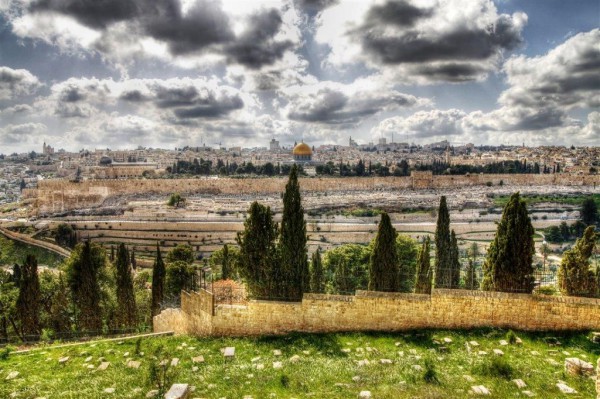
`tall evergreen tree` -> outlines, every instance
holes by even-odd
[[[221,267],[221,279],[226,280],[230,278],[231,270],[231,260],[229,256],[229,248],[227,244],[226,243],[223,247],[223,255]]]
[[[281,257],[281,264],[284,278],[284,290],[283,299],[297,301],[302,299],[302,293],[310,291],[310,278],[307,255],[307,246],[306,223],[304,219],[304,211],[301,202],[300,188],[298,180],[298,167],[294,164],[290,172],[289,179],[283,197],[283,210],[281,226],[281,235],[279,245]]]
[[[135,256],[135,248],[132,248],[131,250],[130,263],[133,270],[136,270],[137,266],[137,262]]]
[[[262,205],[257,202],[253,202],[250,207],[248,217],[244,223],[244,231],[238,234],[236,239],[240,248],[239,265],[239,274],[245,282],[250,295],[259,298],[279,298],[283,293],[282,281],[283,276],[280,269],[278,252],[276,246],[278,231],[277,226],[274,222],[270,208]]]
[[[596,295],[597,287],[597,283],[596,278],[590,266],[589,259],[592,255],[596,239],[596,235],[594,231],[594,226],[588,226],[584,232],[583,236],[578,239],[574,247],[564,253],[558,273],[558,280],[560,291],[565,295],[590,297]]]
[[[465,271],[465,289],[470,290],[477,290],[479,287],[479,280],[477,274],[476,266],[475,261],[470,257],[467,262],[467,267]]]
[[[130,265],[129,252],[122,242],[117,249],[115,268],[117,303],[118,302],[117,318],[121,326],[130,327],[135,326],[137,319],[137,312],[133,287],[133,282]]]
[[[325,285],[323,265],[320,251],[319,247],[313,254],[311,260],[311,274],[310,285],[312,293],[324,293],[325,289]]]
[[[452,288],[452,281],[453,271],[451,259],[452,255],[450,229],[450,219],[445,196],[441,196],[438,212],[438,216],[435,234],[435,288]]]
[[[484,275],[482,283],[482,290],[493,291],[531,293],[534,286],[534,278],[533,257],[535,250],[533,237],[534,231],[525,203],[517,192],[511,196],[503,211],[502,217],[498,225],[496,234],[488,249],[483,268]]]
[[[16,304],[17,314],[21,323],[21,332],[23,337],[40,334],[40,296],[40,284],[38,276],[38,270],[37,259],[32,255],[27,255],[25,262],[22,268],[22,274],[19,286],[19,292]]]
[[[460,280],[460,272],[461,266],[459,258],[459,250],[456,235],[454,229],[451,232],[451,245],[450,247],[451,251],[451,255],[450,259],[451,263],[451,273],[450,288],[455,288],[453,289],[459,288]]]
[[[158,315],[161,310],[161,304],[164,298],[164,289],[166,272],[165,265],[162,258],[160,248],[157,242],[156,258],[153,265],[152,280],[152,301],[151,308],[152,316]]]
[[[587,197],[583,202],[581,207],[580,214],[581,221],[587,225],[595,225],[598,220],[598,212],[597,205],[593,197]]]
[[[99,331],[102,327],[101,293],[99,281],[99,276],[106,263],[106,257],[103,249],[96,244],[91,244],[89,240],[77,245],[67,263],[67,280],[72,294],[73,302],[77,311],[76,317],[79,328],[85,331]]]
[[[396,232],[387,213],[382,212],[377,234],[374,243],[373,251],[370,258],[369,273],[369,290],[375,291],[394,292],[398,291],[399,287],[399,264],[396,245]]]
[[[428,235],[424,240],[420,249],[418,259],[416,280],[415,289],[415,293],[424,294],[431,294],[433,275],[431,266],[430,255],[430,239]]]

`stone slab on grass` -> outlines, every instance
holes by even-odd
[[[567,358],[564,365],[565,367],[565,371],[569,374],[573,375],[590,376],[594,374],[594,366],[590,363],[578,358]]]
[[[185,399],[189,398],[190,392],[190,388],[188,384],[173,384],[167,393],[165,394],[164,399]]]
[[[576,390],[570,387],[564,383],[561,382],[556,384],[557,387],[562,393],[567,394],[576,394],[577,392]]]
[[[482,395],[486,396],[491,395],[491,393],[486,387],[482,385],[477,385],[479,386],[472,386],[471,388],[471,392],[476,395]]]
[[[226,347],[224,350],[223,354],[225,359],[233,359],[235,356],[235,347]]]

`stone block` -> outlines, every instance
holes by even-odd
[[[164,399],[188,399],[190,394],[190,389],[188,384],[173,384],[167,393],[165,394]]]
[[[566,358],[565,361],[565,370],[568,374],[575,375],[590,376],[594,374],[594,368],[592,364],[582,360],[578,358]]]

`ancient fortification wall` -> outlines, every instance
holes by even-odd
[[[466,329],[485,326],[529,330],[577,330],[600,329],[600,299],[596,299],[456,290],[435,290],[431,295],[358,291],[355,296],[312,294],[305,294],[302,302],[251,301],[246,305],[220,305],[212,308],[212,295],[207,292],[182,293],[182,309],[166,311],[155,317],[155,332],[171,330],[192,335],[235,336],[281,334],[292,332],[398,331],[422,328],[457,328]]]
[[[115,196],[148,193],[167,195],[176,192],[187,194],[267,194],[283,192],[287,179],[288,178],[251,178],[245,179],[223,178],[189,179],[134,179],[112,180],[89,180],[78,183],[61,180],[43,180],[38,183],[38,188],[22,190],[25,200],[33,201],[41,213],[60,212],[86,207],[100,206],[107,198]],[[489,175],[479,174],[464,176],[432,176],[430,172],[414,172],[412,177],[326,178],[324,177],[300,178],[300,184],[303,191],[308,192],[360,191],[389,190],[408,188],[422,189],[464,187],[491,183],[497,185],[501,182],[508,185],[562,185],[575,186],[600,184],[600,175],[577,175],[561,174],[539,175]]]

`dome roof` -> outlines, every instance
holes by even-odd
[[[293,151],[293,155],[312,155],[312,151],[310,147],[306,144],[304,143],[299,143],[294,147]]]

